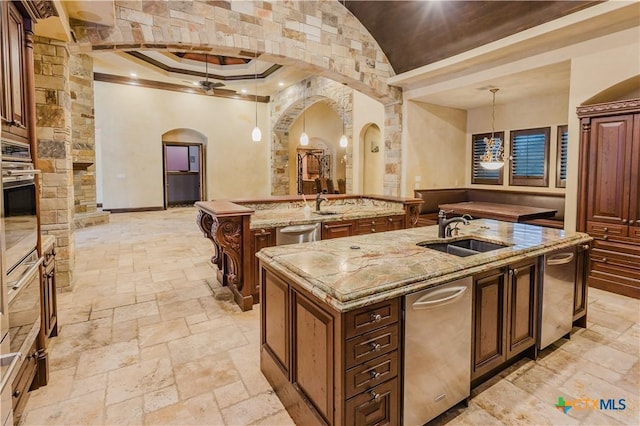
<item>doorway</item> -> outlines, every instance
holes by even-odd
[[[169,143],[165,142],[163,146],[164,184],[164,208],[178,206],[193,205],[195,202],[203,199],[203,175],[202,171],[203,149],[202,144],[182,143],[173,142]]]

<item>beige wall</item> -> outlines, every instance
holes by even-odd
[[[509,168],[510,164],[507,160],[503,169],[503,185],[499,187],[495,185],[472,185],[474,188],[505,189],[523,191],[564,193],[564,188],[555,188],[557,148],[557,125],[567,125],[568,115],[568,93],[564,92],[545,96],[531,97],[510,103],[500,103],[500,91],[496,93],[495,132],[504,131],[505,147],[505,153],[508,158],[510,147],[509,143],[511,130],[518,130],[543,127],[550,127],[549,175],[549,187],[509,186]],[[490,106],[468,110],[465,164],[466,184],[471,185],[471,141],[473,133],[491,133],[492,108]],[[487,91],[488,99],[492,95]]]
[[[99,135],[101,190],[103,208],[128,208],[159,207],[163,205],[162,135],[168,131],[180,128],[188,128],[200,132],[208,139],[206,150],[207,199],[217,199],[239,197],[265,196],[270,194],[269,171],[269,151],[270,141],[264,135],[269,135],[266,104],[258,104],[258,120],[264,137],[261,143],[253,143],[250,136],[255,120],[254,102],[241,101],[99,82],[95,82],[95,102],[96,130]]]
[[[339,146],[339,140],[342,134],[343,129],[341,119],[337,112],[325,103],[319,102],[307,107],[305,114],[305,126],[307,135],[309,136],[310,142],[306,148],[317,148],[328,149],[330,153],[332,161],[331,168],[331,177],[337,190],[337,179],[345,177],[346,164],[339,161],[346,153],[345,149]],[[300,136],[303,129],[303,115],[293,122],[289,130],[289,161],[288,166],[289,170],[290,188],[290,194],[297,194],[297,148],[303,148],[299,143]]]
[[[381,102],[375,100],[357,91],[353,91],[353,140],[352,155],[354,175],[353,180],[354,193],[383,194],[384,158],[385,153],[384,144],[385,121],[384,106]],[[379,129],[382,134],[380,142],[380,151],[374,163],[365,165],[364,162],[369,160],[364,149],[366,145],[363,140],[367,129],[371,124],[375,124]],[[371,176],[372,181],[364,185],[364,178],[365,169],[367,170],[367,174]]]
[[[362,142],[360,147],[363,153],[362,172],[363,194],[381,194],[383,186],[384,164],[384,141],[382,137],[382,133],[377,125],[371,124],[363,130],[363,134],[360,138]]]
[[[463,187],[465,183],[465,171],[468,163],[465,154],[467,112],[462,110],[407,100],[405,107],[405,127],[404,135],[406,147],[404,157],[405,171],[403,189],[404,196],[413,196],[413,189]]]

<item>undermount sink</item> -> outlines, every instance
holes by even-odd
[[[332,211],[314,211],[311,213],[319,215],[334,215],[339,214],[339,213]]]
[[[431,249],[458,256],[464,257],[486,252],[507,247],[507,245],[500,244],[469,238],[447,242],[423,242],[416,244],[422,247]]]

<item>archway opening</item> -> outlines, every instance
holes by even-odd
[[[189,205],[205,199],[206,187],[204,153],[207,138],[200,132],[190,129],[175,129],[162,134],[163,164],[164,208]]]
[[[361,180],[363,183],[363,193],[368,194],[383,194],[384,160],[384,150],[382,146],[382,134],[379,127],[373,123],[369,123],[362,128],[359,139],[360,143],[361,163]]]

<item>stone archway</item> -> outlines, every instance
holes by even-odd
[[[287,170],[289,146],[289,129],[293,122],[302,114],[303,110],[318,102],[326,103],[330,107],[344,120],[346,134],[349,140],[353,140],[352,118],[353,106],[352,92],[342,90],[342,85],[326,78],[318,77],[313,77],[288,88],[272,98],[271,107],[271,118],[273,135],[271,155],[272,195],[287,195],[291,184]],[[351,156],[353,143],[350,143],[347,148],[347,161],[346,168],[347,192],[351,191],[353,181]]]
[[[72,28],[77,42],[68,46],[74,54],[110,50],[162,50],[212,52],[225,55],[253,57],[257,54],[260,59],[307,70],[315,74],[346,83],[351,87],[385,104],[385,167],[384,192],[388,195],[398,195],[400,190],[401,134],[401,90],[387,85],[386,81],[394,72],[384,53],[366,29],[338,1],[244,2],[176,1],[164,2],[115,0],[114,4],[117,25],[109,28],[85,22],[74,22]],[[272,188],[279,188],[283,182],[273,181]]]

